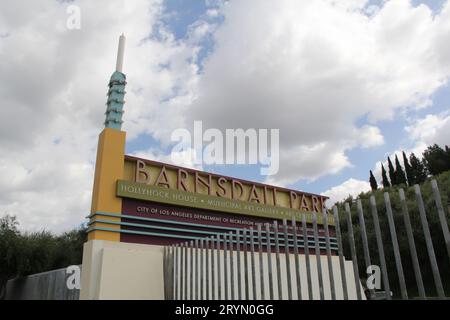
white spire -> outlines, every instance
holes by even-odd
[[[123,61],[124,57],[125,43],[126,39],[124,35],[125,34],[122,34],[119,39],[119,43],[118,50],[116,66],[116,71],[123,73]]]

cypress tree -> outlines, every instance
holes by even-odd
[[[391,185],[387,177],[387,174],[385,169],[382,163],[381,167],[382,165],[382,180],[383,188],[389,188]]]
[[[395,167],[396,185],[403,184],[407,185],[405,173],[400,163],[397,155],[395,155],[395,163],[396,169]]]
[[[425,167],[423,163],[416,157],[414,153],[411,153],[410,157],[410,161],[412,174],[412,182],[410,182],[410,185],[423,183],[426,180],[427,176],[427,172]]]
[[[411,165],[410,165],[406,155],[404,151],[402,152],[403,158],[403,159],[405,170],[406,175],[407,179],[409,185],[413,185],[414,183],[414,179],[412,175],[412,170]]]
[[[372,191],[376,191],[378,189],[378,185],[376,180],[371,170],[370,171],[370,183]]]
[[[388,157],[388,162],[389,176],[392,187],[393,186],[398,184],[397,181],[396,173],[393,165],[391,161],[390,157]]]

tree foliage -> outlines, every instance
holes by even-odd
[[[383,164],[381,165],[382,169],[382,180],[383,188],[387,188],[391,186],[391,185],[387,176],[387,174]]]
[[[410,154],[409,162],[404,151],[402,152],[403,160],[403,167],[401,165],[397,155],[395,155],[395,167],[389,157],[387,157],[389,178],[383,164],[382,165],[382,182],[383,188],[400,185],[413,185],[423,183],[427,178],[429,174],[435,176],[447,171],[450,170],[450,148],[446,145],[444,150],[439,145],[435,144],[429,147],[422,153],[423,158],[422,162],[414,153]],[[371,171],[369,180],[372,187],[375,185],[376,181]]]
[[[370,183],[372,191],[374,191],[378,189],[378,185],[376,180],[374,176],[372,171],[370,171]]]
[[[409,162],[405,152],[403,151],[402,153],[403,161],[405,169],[405,173],[407,181],[409,185],[413,185],[415,184],[411,166]]]
[[[26,232],[22,233],[18,229],[19,224],[15,216],[6,215],[0,219],[0,299],[7,280],[14,278],[52,270],[65,267],[69,265],[81,264],[83,245],[86,240],[86,230],[83,226],[60,235],[55,235],[47,231],[31,232]]]
[[[391,185],[397,185],[397,179],[395,170],[391,160],[389,156],[388,158],[388,163],[389,179],[390,179]]]
[[[424,152],[423,155],[424,163],[426,167],[431,175],[436,175],[448,170],[450,170],[450,152],[448,146],[446,146],[445,150],[435,143],[433,146],[429,146]]]
[[[437,296],[434,283],[430,262],[424,237],[414,187],[396,186],[372,192],[360,194],[359,198],[362,202],[367,233],[371,263],[380,266],[379,253],[374,229],[372,212],[369,199],[371,195],[375,196],[382,234],[382,240],[385,253],[390,286],[395,296],[400,297],[399,280],[394,257],[392,241],[386,215],[386,207],[384,201],[384,193],[389,193],[401,256],[409,297],[413,298],[418,296],[418,291],[413,269],[412,263],[399,196],[399,188],[404,189],[420,266],[427,296]],[[421,189],[430,231],[439,268],[446,295],[450,296],[450,260],[447,254],[444,236],[440,223],[433,193],[431,187],[430,178],[421,185]],[[348,232],[343,203],[348,202],[351,206],[351,210],[360,276],[363,281],[367,278],[361,234],[361,229],[358,223],[357,207],[352,197],[337,205],[339,209],[340,222],[343,238],[344,252],[347,259],[351,260]],[[450,224],[450,212],[448,207],[450,196],[450,170],[432,178],[437,180],[448,223]]]
[[[406,185],[407,183],[405,172],[404,172],[402,167],[396,154],[395,157],[395,168],[396,184],[398,185],[402,185],[400,184]]]
[[[413,185],[416,184],[420,184],[424,182],[428,176],[427,171],[422,161],[421,161],[416,157],[414,153],[411,153],[410,158],[410,162],[412,174],[413,182],[409,184]]]

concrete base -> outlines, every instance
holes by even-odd
[[[158,246],[124,243],[99,240],[91,240],[84,244],[80,299],[137,299],[160,300],[164,299],[163,256],[163,246]],[[287,273],[284,253],[280,257],[282,296],[278,297],[278,293],[276,274],[276,256],[272,252],[272,267],[274,271],[274,298],[287,299]],[[343,292],[339,261],[338,256],[333,256],[332,260],[334,280],[336,293],[336,299],[343,299]],[[353,266],[351,261],[345,261],[346,281],[350,300],[356,300],[356,287],[353,272]],[[320,299],[316,256],[311,254],[311,280],[313,295],[312,299]],[[321,256],[321,260],[325,299],[331,299],[331,289],[326,256]],[[306,265],[305,256],[300,254],[300,263],[302,290],[302,298],[308,298]],[[297,299],[297,290],[295,278],[295,264],[294,255],[290,255],[290,262],[293,281],[291,283],[294,294],[292,298]],[[268,291],[269,285],[268,274],[264,274],[265,298],[269,297]],[[225,278],[222,274],[220,287],[231,286],[230,279],[225,285]],[[264,252],[263,257],[264,270],[268,271],[267,257]],[[255,256],[255,270],[259,270],[259,258]],[[240,272],[244,280],[245,269],[242,261]],[[255,280],[256,287],[260,289],[260,279],[258,275]],[[261,299],[261,293],[257,291],[253,299]],[[236,278],[234,284],[236,293],[238,285]],[[202,276],[206,277],[206,265]],[[190,287],[190,275],[186,280]],[[241,261],[245,260],[241,251]],[[217,278],[215,288],[219,288]],[[250,264],[249,267],[248,273],[251,274]],[[223,264],[223,251],[221,251],[222,260]],[[192,272],[189,267],[188,274]],[[250,286],[252,286],[250,275]],[[241,289],[244,290],[242,282]],[[188,267],[190,262],[188,257]]]
[[[144,245],[114,242],[99,240],[91,240],[84,244],[81,283],[80,299],[84,300],[89,299],[126,299],[153,300],[164,299],[163,263],[163,247],[159,246]]]

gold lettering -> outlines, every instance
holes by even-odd
[[[273,188],[273,205],[276,206],[277,206],[277,197],[276,192],[277,194],[277,188]]]
[[[260,195],[258,193],[256,189],[256,185],[254,184],[253,184],[251,189],[248,201],[250,202],[254,200],[258,203],[261,203]]]
[[[211,189],[212,176],[210,175],[208,175],[208,181],[199,176],[198,172],[195,172],[195,192],[198,193],[199,193],[198,188],[199,190],[199,183],[202,183],[208,190],[208,194],[211,195],[212,195],[212,187]]]
[[[298,197],[296,192],[292,191],[290,191],[290,208],[294,208],[295,202],[297,200],[297,196]]]
[[[227,179],[221,177],[217,180],[218,188],[223,191],[222,192],[221,194],[219,191],[216,191],[217,196],[222,197],[226,197],[227,191],[225,188],[224,183],[228,182],[227,181]]]
[[[304,194],[302,194],[300,205],[300,210],[310,211],[310,209],[308,203],[306,199],[306,195]]]
[[[162,185],[168,187],[166,188],[170,188],[170,185],[168,180],[165,166],[162,166],[162,168],[158,177],[155,183],[156,186]]]
[[[312,200],[313,210],[319,213],[321,212],[319,198],[315,196],[312,196]]]
[[[188,191],[185,181],[186,180],[188,176],[188,172],[180,168],[178,169],[177,186],[178,190],[187,191]]]
[[[264,204],[267,204],[267,186],[264,186],[263,191],[264,191],[263,194]]]
[[[232,179],[232,199],[236,199],[240,200],[243,195],[244,191],[243,185],[240,181]],[[240,192],[239,196],[238,197],[235,193],[236,186],[239,186]]]
[[[141,161],[142,160],[137,160],[136,164],[135,177],[135,182],[149,184],[150,182],[150,177],[149,173],[146,170],[146,166],[145,162]],[[145,178],[146,179],[141,179],[142,174]]]

